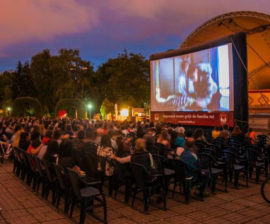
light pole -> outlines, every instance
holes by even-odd
[[[89,113],[90,117],[89,115],[91,121],[91,111],[92,107],[93,107],[91,103],[90,102],[87,106],[88,110],[89,108]]]
[[[8,116],[10,116],[11,108],[12,107],[7,107],[7,110],[8,114],[7,112]]]

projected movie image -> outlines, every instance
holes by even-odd
[[[233,76],[232,53],[232,48],[231,44],[224,45],[192,53],[178,56],[151,61],[151,68],[152,84],[151,89],[152,93],[151,105],[152,111],[207,111],[211,112],[218,111],[233,111]]]

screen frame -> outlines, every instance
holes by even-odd
[[[244,122],[248,122],[248,96],[247,73],[247,54],[246,37],[246,33],[241,32],[236,34],[224,37],[201,45],[196,45],[192,47],[183,49],[171,50],[164,52],[153,54],[150,57],[150,86],[151,106],[152,104],[152,97],[153,74],[151,65],[151,61],[179,56],[196,52],[208,49],[231,43],[232,45],[232,50],[233,72],[233,112],[233,118],[235,123],[239,121]],[[175,111],[161,111],[163,112],[178,113]],[[151,107],[150,112],[157,112],[159,111],[153,111]],[[184,111],[181,112],[186,113],[190,113]]]

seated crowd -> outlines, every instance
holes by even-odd
[[[103,172],[104,177],[110,177],[117,175],[115,167],[115,163],[123,165],[131,163],[142,165],[148,173],[154,176],[160,172],[159,167],[160,164],[157,158],[163,158],[167,169],[172,169],[176,168],[169,163],[173,160],[180,160],[185,167],[185,179],[190,178],[198,184],[198,196],[203,197],[205,189],[209,186],[212,173],[205,169],[203,162],[200,159],[200,154],[207,152],[203,149],[215,148],[215,154],[210,154],[216,156],[217,148],[219,144],[223,144],[223,147],[231,146],[235,147],[239,143],[241,147],[248,146],[257,146],[260,139],[257,139],[256,133],[251,129],[242,130],[237,124],[231,131],[227,125],[220,127],[215,127],[211,133],[206,134],[203,129],[199,128],[192,130],[180,125],[153,123],[148,121],[135,123],[131,122],[97,121],[92,121],[73,119],[42,119],[20,118],[9,118],[5,119],[0,119],[0,140],[2,144],[8,144],[21,149],[32,155],[37,156],[40,160],[44,160],[72,169],[78,173],[93,176],[93,168],[99,176],[99,172]],[[91,156],[94,164],[91,169],[85,156]],[[265,142],[263,147],[267,147],[268,142]]]

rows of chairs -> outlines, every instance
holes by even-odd
[[[42,187],[41,194],[44,199],[48,200],[50,193],[52,197],[52,203],[59,208],[60,201],[64,198],[64,212],[69,213],[71,217],[75,205],[79,203],[81,208],[80,223],[84,222],[87,207],[90,207],[90,212],[94,215],[93,210],[96,206],[94,202],[98,202],[98,206],[102,206],[104,211],[104,223],[107,223],[107,212],[105,195],[103,191],[103,187],[108,181],[108,195],[112,196],[116,199],[121,186],[124,186],[124,194],[125,202],[128,204],[131,198],[131,206],[134,206],[135,200],[139,198],[137,194],[141,193],[144,205],[144,211],[148,211],[151,199],[153,195],[158,195],[157,200],[158,204],[162,204],[161,209],[167,210],[167,196],[170,191],[173,199],[176,193],[184,194],[186,203],[190,202],[191,187],[195,185],[201,185],[200,180],[189,175],[189,170],[184,162],[176,158],[168,158],[166,155],[170,153],[170,149],[152,149],[152,154],[157,168],[155,172],[151,172],[142,165],[137,163],[121,164],[108,158],[100,158],[92,153],[86,153],[76,152],[81,168],[86,171],[86,177],[82,177],[72,170],[38,158],[30,155],[18,148],[14,148],[14,167],[13,172],[30,186],[35,192],[39,192],[40,185]],[[247,187],[255,169],[256,176],[255,180],[258,184],[261,174],[268,175],[269,151],[264,142],[259,140],[257,145],[244,144],[238,138],[230,138],[227,143],[222,138],[218,138],[211,144],[206,144],[203,142],[196,142],[198,149],[198,156],[201,167],[201,171],[208,179],[207,183],[210,188],[212,193],[215,193],[217,184],[220,179],[226,193],[229,182],[233,182],[235,187],[239,187],[239,177],[243,177]],[[112,176],[106,176],[106,163],[108,163],[113,167],[114,171]],[[98,161],[102,161],[101,170],[97,169],[98,165]],[[179,187],[181,191],[175,191]]]
[[[71,169],[59,166],[54,163],[51,163],[45,160],[40,160],[38,157],[29,155],[23,150],[18,148],[14,148],[14,162],[13,171],[21,180],[26,182],[26,184],[30,186],[34,192],[39,193],[40,191],[40,186],[42,186],[41,195],[46,201],[51,193],[52,198],[52,204],[58,208],[62,197],[64,200],[64,212],[69,214],[70,218],[72,216],[74,208],[78,203],[80,206],[80,223],[84,223],[87,208],[93,216],[99,219],[94,213],[94,208],[102,206],[104,215],[103,222],[107,224],[107,210],[105,194],[103,193],[102,186],[100,181],[89,181],[88,179],[81,176],[76,172]]]
[[[235,187],[238,187],[239,180],[239,176],[243,176],[245,180],[247,188],[249,182],[252,178],[254,170],[256,174],[255,181],[259,184],[260,176],[264,173],[266,177],[268,174],[269,162],[270,158],[269,149],[264,142],[260,141],[260,139],[266,139],[261,136],[257,144],[246,144],[237,137],[231,137],[227,143],[223,138],[218,138],[211,144],[207,144],[203,142],[196,142],[199,150],[198,155],[202,163],[202,167],[208,169],[215,183],[217,176],[221,176],[225,187],[225,191],[227,191],[227,185],[228,181],[233,182]],[[216,186],[214,182],[213,187]]]

